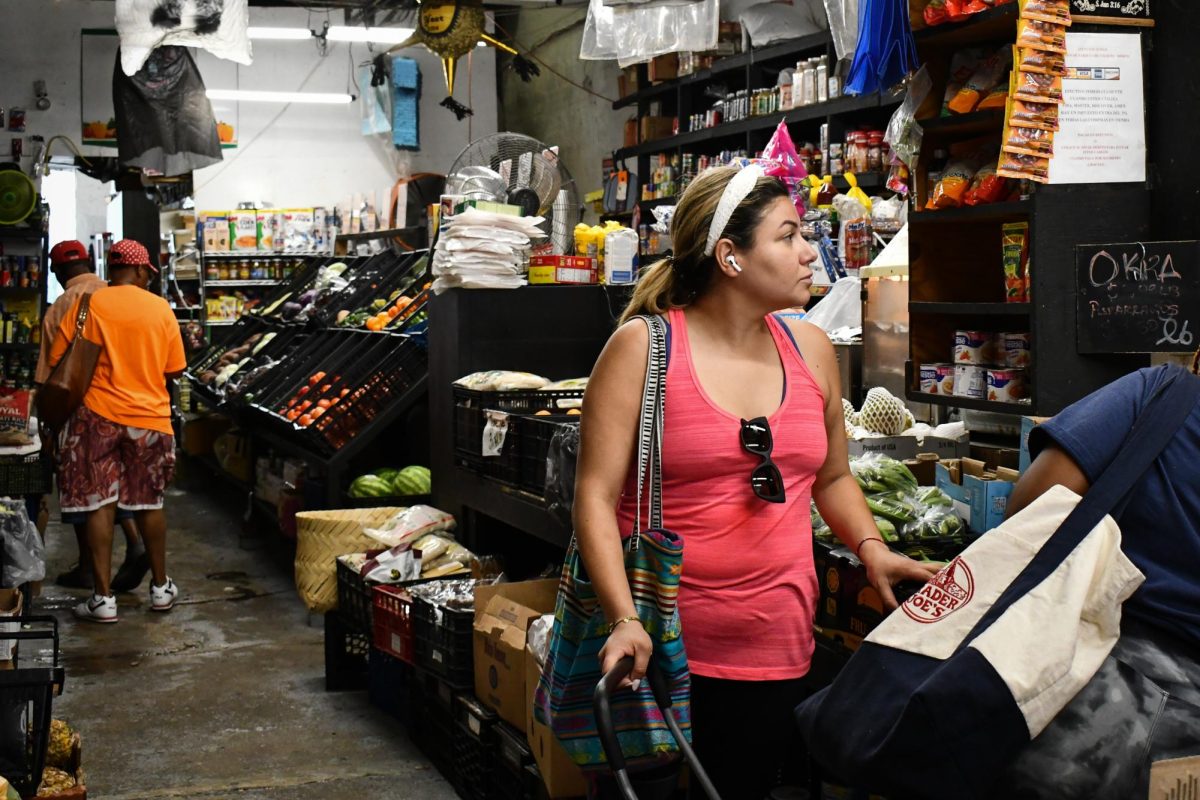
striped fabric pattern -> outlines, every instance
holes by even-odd
[[[607,638],[607,623],[578,551],[573,541],[562,570],[549,653],[536,693],[535,713],[540,721],[549,725],[572,759],[584,769],[604,770],[608,766],[597,732],[592,703],[594,691],[601,678],[599,653]],[[674,714],[682,730],[690,736],[690,680],[676,605],[682,563],[683,541],[668,530],[643,531],[638,549],[626,552],[626,567],[636,609],[654,644],[654,654],[670,687]],[[648,681],[643,681],[637,692],[626,690],[614,696],[611,705],[614,727],[629,765],[635,767],[668,758],[679,750],[652,695]]]

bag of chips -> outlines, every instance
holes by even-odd
[[[1009,195],[1009,183],[1007,179],[996,174],[996,163],[989,163],[979,169],[973,178],[964,198],[965,205],[972,206],[995,203],[1003,200]]]
[[[1071,16],[1069,0],[1020,0],[1020,18],[1053,23],[1066,26],[1071,26]]]
[[[1001,148],[1006,152],[1026,155],[1043,156],[1052,156],[1054,132],[1034,128],[1016,127],[1006,124]]]
[[[1020,47],[1043,50],[1064,54],[1067,52],[1065,35],[1067,29],[1059,24],[1028,19],[1020,19],[1018,25],[1016,44]]]
[[[1008,90],[1009,82],[1006,78],[989,92],[975,109],[978,111],[1002,109],[1006,108],[1008,97]]]
[[[1014,69],[1029,73],[1036,73],[1059,76],[1064,76],[1068,73],[1064,55],[1048,51],[1016,47],[1014,45]]]
[[[1002,152],[997,170],[997,174],[1001,176],[1020,180],[1025,179],[1041,183],[1047,182],[1049,171],[1049,159],[1045,157],[1026,155],[1008,152]]]
[[[1008,120],[1010,125],[1022,127],[1037,128],[1052,131],[1057,131],[1059,127],[1059,105],[1052,103],[1041,103],[1014,99],[1008,112]]]
[[[972,73],[948,104],[949,111],[958,114],[965,114],[975,110],[986,93],[996,86],[1003,78],[1009,54],[1007,46],[987,56]]]
[[[950,70],[947,81],[947,87],[944,95],[940,116],[950,116],[954,113],[950,108],[950,104],[955,98],[959,91],[972,76],[987,57],[985,49],[979,48],[968,48],[955,53],[950,62]]]
[[[926,210],[937,210],[962,206],[965,195],[978,168],[978,162],[973,160],[958,159],[948,164],[941,177],[934,189],[926,206]]]
[[[1057,104],[1063,102],[1063,95],[1062,78],[1058,76],[1023,72],[1015,72],[1012,82],[1015,85],[1011,94],[1014,99],[1040,103],[1052,103]]]

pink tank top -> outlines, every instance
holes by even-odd
[[[784,479],[786,502],[778,505],[757,498],[748,477],[761,460],[741,449],[740,419],[717,406],[702,388],[694,368],[684,312],[677,309],[669,312],[671,336],[664,419],[663,492],[664,526],[683,537],[684,557],[678,604],[690,669],[700,676],[738,680],[780,680],[801,677],[809,670],[813,649],[813,619],[819,588],[813,560],[810,508],[811,488],[827,454],[823,393],[801,357],[790,335],[773,315],[766,318],[785,371],[785,394],[779,409],[768,418],[774,441],[773,457]],[[618,506],[618,520],[623,537],[631,534],[636,500],[636,485],[632,471]]]

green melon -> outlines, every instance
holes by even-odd
[[[402,469],[392,482],[393,492],[398,495],[426,495],[431,493],[431,475],[428,468],[416,464]]]
[[[391,483],[374,475],[364,475],[354,480],[349,489],[349,496],[354,498],[377,497],[383,497],[391,495],[393,491]]]

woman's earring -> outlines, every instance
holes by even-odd
[[[741,273],[743,268],[737,263],[736,258],[732,255],[726,256],[726,261],[736,272]]]

